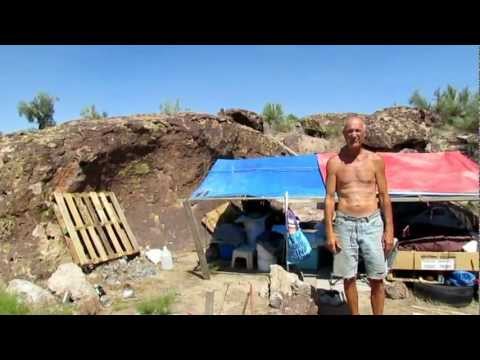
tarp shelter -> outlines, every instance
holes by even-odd
[[[283,200],[287,191],[289,199],[324,200],[325,194],[326,163],[333,153],[316,154],[293,156],[281,156],[226,160],[222,159],[217,160],[201,184],[183,204],[190,223],[203,274],[208,279],[209,274],[198,224],[192,213],[191,204],[198,201],[217,200],[243,200],[250,199]],[[387,181],[392,201],[438,201],[461,200],[479,200],[479,166],[459,152],[441,152],[439,153],[379,153],[385,160]]]
[[[459,152],[454,150],[453,152],[424,153],[377,153],[384,159],[386,176],[390,195],[394,201],[401,197],[439,197],[442,201],[447,197],[465,198],[466,200],[479,197],[479,168],[477,164]],[[323,180],[326,179],[326,163],[335,153],[320,153],[317,157]]]

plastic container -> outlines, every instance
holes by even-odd
[[[161,262],[163,271],[164,270],[169,270],[173,269],[173,260],[171,252],[168,250],[166,246],[164,246],[163,249],[163,254]]]
[[[220,258],[223,260],[228,260],[229,262],[232,258],[233,252],[235,248],[235,246],[231,244],[223,243],[219,243],[220,254]]]
[[[258,259],[257,262],[257,267],[259,271],[264,272],[270,272],[270,265],[274,265],[277,264],[276,258],[274,259],[268,259],[266,260],[262,259]]]
[[[257,254],[257,267],[259,271],[265,272],[269,272],[270,270],[270,265],[276,264],[277,262],[277,257],[272,254],[265,249],[261,244],[257,244],[256,246]]]

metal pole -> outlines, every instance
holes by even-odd
[[[285,192],[284,199],[284,205],[285,223],[286,229],[287,231],[285,236],[284,234],[285,240],[285,252],[286,268],[287,272],[289,271],[288,254],[288,237],[289,233],[288,228],[288,192]]]

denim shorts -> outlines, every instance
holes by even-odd
[[[385,256],[382,241],[384,229],[383,221],[379,209],[369,216],[363,217],[355,217],[347,215],[337,211],[334,226],[334,230],[341,250],[334,255],[333,276],[339,278],[348,279],[356,277],[358,269],[359,255],[359,250],[361,251],[365,266],[367,277],[371,279],[385,279],[386,273]]]

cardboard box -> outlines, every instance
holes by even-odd
[[[479,271],[480,266],[479,264],[480,260],[479,253],[457,252],[432,252],[410,251],[398,251],[398,252],[392,267],[393,270],[421,270],[444,271],[462,270],[465,271]]]
[[[422,270],[445,271],[451,271],[456,270],[456,265],[455,256],[449,255],[452,253],[446,252],[429,252],[415,251],[414,256],[414,270]]]
[[[467,252],[450,252],[449,255],[455,258],[455,266],[456,266],[455,270],[474,271],[480,271],[480,257],[478,252],[471,253]]]
[[[414,269],[414,251],[398,251],[391,269],[398,270],[409,270]]]

